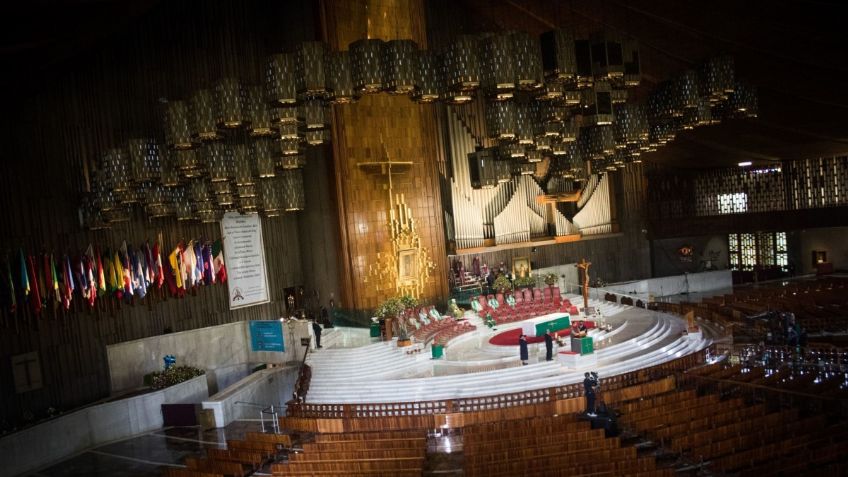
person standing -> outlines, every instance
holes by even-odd
[[[321,326],[313,319],[311,324],[315,336],[316,342],[316,348],[322,348],[321,342],[321,338],[322,330]]]
[[[585,378],[583,383],[584,385],[584,393],[586,400],[586,414],[591,417],[596,417],[595,408],[595,381],[588,371],[584,375]]]
[[[552,361],[553,347],[553,338],[550,330],[548,330],[544,336],[546,349],[546,361]]]
[[[529,357],[528,346],[527,340],[525,335],[521,334],[519,338],[520,354],[520,358],[523,365],[527,365]]]

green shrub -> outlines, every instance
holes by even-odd
[[[149,385],[152,389],[161,389],[169,387],[205,374],[205,371],[191,366],[175,366],[165,370],[151,373],[145,376],[145,385]]]

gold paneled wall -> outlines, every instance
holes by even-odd
[[[392,175],[393,194],[403,194],[415,220],[422,245],[433,259],[436,267],[424,288],[422,299],[427,302],[444,301],[447,296],[447,276],[444,266],[445,251],[443,218],[437,164],[440,153],[436,137],[437,133],[434,105],[418,105],[405,96],[392,96],[384,93],[364,97],[354,104],[334,106],[333,144],[341,237],[339,257],[342,276],[342,306],[358,309],[375,308],[387,295],[378,291],[373,278],[368,279],[369,266],[378,262],[378,254],[392,253],[387,222],[389,204],[388,177],[382,174],[365,172],[359,168],[358,163],[385,160],[386,154],[391,161],[412,161],[412,166],[405,172]],[[321,6],[325,39],[334,49],[346,49],[351,42],[366,37],[383,39],[412,38],[421,48],[426,47],[423,7],[420,0],[342,1],[325,0]]]

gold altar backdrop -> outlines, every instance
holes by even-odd
[[[433,264],[429,277],[422,276],[420,299],[427,301],[445,301],[448,292],[447,274],[444,268],[445,240],[438,172],[443,153],[438,146],[434,105],[419,105],[404,95],[398,96],[382,93],[375,95],[365,95],[357,103],[333,106],[333,147],[339,222],[341,234],[339,255],[343,306],[358,309],[373,308],[386,298],[395,294],[395,287],[387,287],[385,281],[398,281],[396,270],[375,276],[373,270],[378,268],[388,254],[394,254],[389,225],[389,179],[386,167],[364,167],[364,163],[391,161],[410,164],[392,167],[392,196],[401,195],[412,216],[420,242]],[[337,1],[325,0],[320,3],[324,39],[333,49],[346,50],[351,42],[362,38],[393,39],[412,39],[421,48],[426,48],[425,16],[421,0]],[[424,273],[426,267],[418,267],[418,273]]]

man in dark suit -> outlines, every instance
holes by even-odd
[[[552,361],[553,343],[553,337],[549,329],[544,336],[546,349],[546,361]]]
[[[521,334],[519,338],[520,353],[520,357],[522,365],[526,365],[529,358],[528,344],[525,335]]]
[[[592,377],[588,371],[584,375],[585,378],[583,383],[584,385],[584,394],[586,398],[586,414],[591,417],[596,417],[595,408],[595,388],[597,384],[596,380]]]
[[[311,321],[311,326],[312,326],[315,337],[316,343],[316,348],[322,348],[321,341],[322,328],[321,327],[313,318]]]

